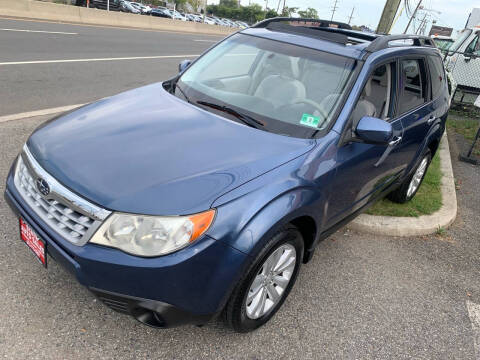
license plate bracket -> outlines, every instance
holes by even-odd
[[[40,238],[28,223],[24,219],[20,217],[19,219],[20,235],[21,239],[34,254],[38,261],[46,268],[47,266],[47,255],[46,242]]]

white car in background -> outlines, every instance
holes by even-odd
[[[140,14],[141,12],[139,9],[128,1],[123,1],[119,4],[121,4],[121,11],[123,12],[127,12],[136,14]]]
[[[178,11],[170,9],[169,10],[169,11],[172,15],[174,20],[178,20],[187,21],[186,17],[181,15]]]
[[[150,14],[152,10],[152,8],[150,6],[146,5],[136,2],[130,2],[131,5],[134,6],[141,11],[142,14]]]
[[[467,28],[463,30],[449,49],[445,61],[445,67],[450,74],[454,84],[456,83],[458,89],[465,93],[480,93],[480,25],[473,28]]]
[[[216,25],[216,24],[215,20],[207,16],[204,19],[204,23],[211,25]]]

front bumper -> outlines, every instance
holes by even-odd
[[[77,246],[70,243],[48,227],[29,207],[18,192],[14,184],[12,172],[9,173],[5,194],[5,198],[16,215],[24,218],[39,236],[47,243],[47,254],[74,275],[81,284],[87,287],[107,305],[117,311],[130,314],[140,321],[150,326],[168,327],[188,323],[203,324],[222,310],[234,285],[242,272],[246,259],[246,255],[223,242],[204,236],[192,245],[177,252],[157,258],[143,258],[130,255],[114,249],[88,243],[83,246]]]

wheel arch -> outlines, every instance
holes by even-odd
[[[304,215],[293,219],[289,222],[293,225],[298,229],[302,236],[304,243],[304,247],[305,251],[304,253],[303,262],[306,263],[311,259],[311,256],[314,250],[313,246],[318,235],[318,228],[317,224],[315,220],[312,216],[308,215]]]
[[[436,137],[435,137],[431,139],[430,138],[429,144],[428,142],[427,146],[431,153],[433,159],[433,157],[437,151],[439,147],[440,142],[440,138]]]

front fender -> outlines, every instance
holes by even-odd
[[[308,216],[314,219],[318,230],[321,226],[321,221],[324,217],[324,209],[325,199],[314,187],[303,187],[293,189],[280,195],[260,208],[255,208],[255,194],[243,197],[233,202],[217,208],[217,219],[221,220],[217,226],[208,234],[218,240],[225,241],[231,246],[242,252],[254,257],[263,247],[266,241],[277,232],[280,228],[294,219],[303,216]],[[237,207],[243,208],[245,212],[238,216]]]

